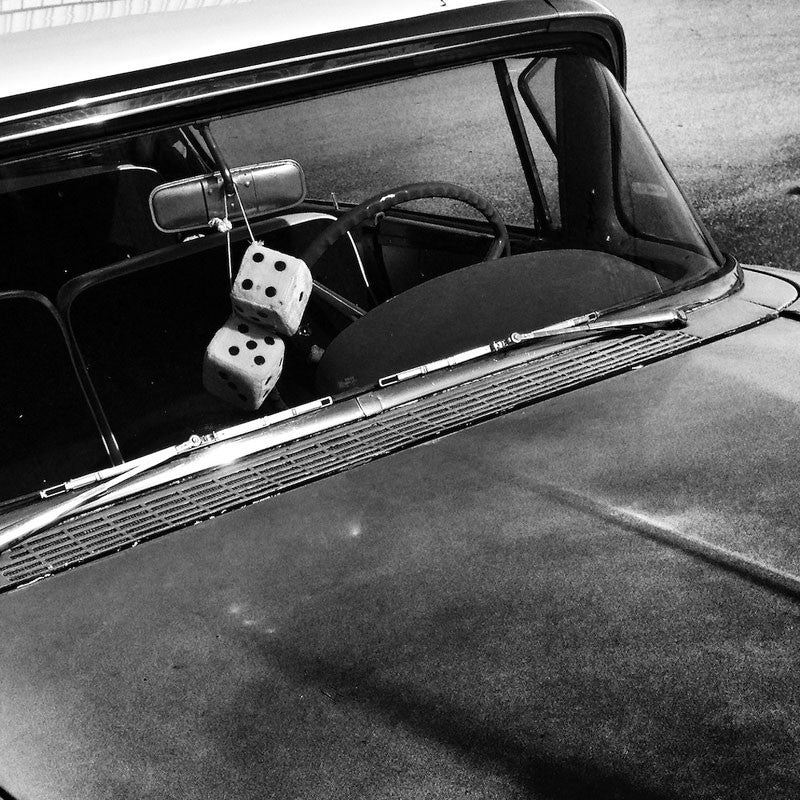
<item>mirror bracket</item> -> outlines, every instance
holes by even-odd
[[[204,122],[197,125],[197,129],[202,137],[216,166],[220,173],[222,179],[225,195],[230,198],[236,194],[235,187],[231,171],[224,156],[218,146],[210,130],[209,122]]]

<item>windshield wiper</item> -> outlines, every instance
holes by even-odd
[[[512,333],[507,340],[500,340],[509,345],[566,335],[623,332],[644,332],[662,329],[673,329],[685,327],[687,323],[687,316],[684,310],[676,308],[622,319],[599,320],[597,314],[591,314],[524,333]]]
[[[274,424],[331,405],[332,397],[326,397],[284,411],[202,436],[193,436],[185,442],[156,452],[130,463],[72,480],[41,492],[40,497],[44,499],[88,486],[85,490],[60,503],[0,529],[0,553],[29,537],[71,515],[109,493],[118,486],[142,474],[201,447],[231,439],[269,427]],[[686,313],[680,309],[669,310],[611,320],[601,320],[598,313],[594,312],[528,332],[514,332],[504,339],[382,378],[378,381],[381,388],[432,372],[454,366],[533,341],[549,340],[574,336],[592,336],[618,333],[647,332],[660,329],[685,327],[687,320]]]
[[[78,511],[99,498],[108,494],[119,485],[127,482],[174,459],[211,444],[234,439],[327,406],[332,403],[332,397],[326,397],[273,414],[200,436],[194,435],[184,442],[155,452],[127,464],[78,478],[40,492],[39,496],[43,499],[88,486],[86,490],[40,512],[0,528],[0,553]]]
[[[576,336],[609,335],[619,333],[644,333],[656,330],[681,328],[686,326],[688,317],[680,307],[641,315],[615,319],[601,320],[597,311],[527,332],[513,332],[506,338],[441,359],[380,378],[377,385],[384,387],[439,370],[448,368],[530,342]]]
[[[0,554],[24,539],[56,523],[117,486],[186,452],[201,444],[200,437],[193,437],[185,443],[161,450],[137,460],[134,464],[104,481],[93,486],[61,503],[50,507],[25,519],[0,528]]]

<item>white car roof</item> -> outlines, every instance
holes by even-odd
[[[0,71],[0,98],[187,61],[305,37],[482,5],[497,5],[497,0],[361,0],[157,0],[4,0],[0,6],[0,51],[4,68]]]
[[[134,135],[143,130],[170,127],[270,103],[301,89],[318,91],[347,74],[357,81],[361,69],[386,73],[422,63],[433,65],[461,56],[469,46],[473,55],[552,31],[562,36],[590,33],[601,39],[620,79],[624,81],[624,38],[617,19],[594,0],[402,0],[189,0],[0,0],[0,161],[29,157],[35,148],[48,149],[74,146],[103,137]]]

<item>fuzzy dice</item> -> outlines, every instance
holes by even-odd
[[[234,312],[245,320],[273,330],[282,335],[291,336],[296,333],[311,292],[313,282],[311,274],[304,261],[266,247],[255,241],[245,253],[231,292]]]
[[[248,410],[258,410],[279,379],[283,363],[285,346],[282,339],[266,328],[233,315],[215,335],[206,350],[203,371],[203,384],[207,391],[228,402]]]

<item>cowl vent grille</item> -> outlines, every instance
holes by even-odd
[[[330,474],[352,468],[386,454],[568,390],[667,356],[698,344],[699,339],[678,331],[653,333],[585,344],[509,367],[378,414],[258,453],[230,466],[138,495],[117,505],[71,518],[0,555],[0,589],[11,588],[153,537],[186,526]]]

